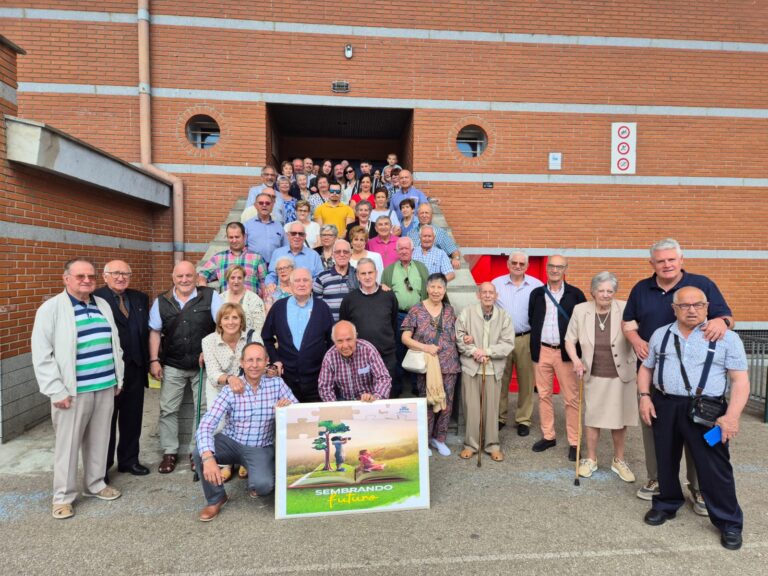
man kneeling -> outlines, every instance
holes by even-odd
[[[205,522],[213,520],[228,500],[219,464],[226,465],[241,464],[247,467],[249,496],[255,498],[269,494],[274,490],[275,464],[274,437],[275,433],[275,408],[283,407],[298,402],[282,378],[266,376],[267,352],[262,344],[254,342],[246,345],[242,352],[240,363],[245,375],[241,378],[242,390],[234,390],[228,384],[223,388],[201,420],[196,436],[198,452],[194,456],[197,469],[203,471],[202,487],[208,505],[200,512],[199,520]],[[226,418],[224,429],[214,436],[214,432],[222,418]]]

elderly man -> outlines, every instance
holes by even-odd
[[[532,359],[534,364],[535,384],[539,394],[539,412],[542,438],[532,446],[533,452],[541,452],[556,445],[553,403],[553,379],[555,375],[559,381],[565,404],[567,436],[569,444],[568,459],[575,462],[579,420],[578,401],[578,387],[573,369],[573,365],[565,349],[564,340],[571,314],[576,305],[587,300],[581,290],[565,282],[564,278],[568,265],[566,258],[561,255],[552,255],[547,262],[547,284],[533,290],[530,295],[528,316],[531,325],[530,346]]]
[[[321,227],[325,224],[332,224],[336,226],[339,231],[339,238],[344,237],[347,229],[347,225],[353,222],[355,218],[355,213],[348,205],[341,203],[341,184],[334,182],[329,185],[329,196],[327,201],[315,209],[314,215],[314,219]]]
[[[398,305],[398,317],[397,321],[398,331],[396,337],[396,350],[397,380],[404,388],[407,380],[411,380],[411,389],[414,394],[419,394],[410,373],[402,369],[402,363],[407,350],[402,341],[402,330],[399,329],[411,308],[427,298],[426,283],[429,272],[422,263],[412,259],[413,249],[413,241],[407,237],[400,237],[396,243],[398,261],[391,265],[386,267],[382,275],[382,288],[392,290],[396,297]]]
[[[161,380],[159,431],[161,448],[164,454],[158,471],[164,474],[174,472],[177,463],[179,449],[178,426],[178,413],[182,403],[186,387],[191,387],[194,403],[198,403],[199,375],[199,358],[202,351],[202,339],[215,330],[215,319],[222,300],[212,288],[195,286],[196,274],[193,263],[184,260],[175,266],[172,273],[173,288],[155,299],[149,312],[149,334],[150,372],[154,378]]]
[[[275,409],[297,403],[296,399],[284,381],[278,377],[270,377],[266,374],[267,356],[266,349],[260,343],[252,342],[243,347],[240,363],[244,375],[240,377],[242,389],[236,394],[229,385],[224,386],[202,419],[197,432],[196,466],[203,471],[202,485],[207,504],[200,513],[199,520],[205,522],[213,520],[228,500],[223,484],[224,480],[219,465],[241,464],[247,467],[249,497],[254,498],[264,497],[274,490],[275,466],[274,437],[275,433]],[[225,422],[222,432],[214,434],[222,418]]]
[[[382,215],[376,220],[375,224],[376,236],[370,238],[367,243],[366,249],[379,254],[385,267],[397,262],[398,256],[396,247],[397,237],[392,235],[392,223],[390,217],[386,215]]]
[[[380,354],[393,380],[397,377],[395,338],[399,331],[398,320],[398,304],[395,296],[391,291],[382,289],[377,283],[377,272],[375,263],[370,258],[361,258],[356,269],[359,289],[350,291],[344,298],[341,304],[339,315],[340,320],[348,320],[354,324],[360,337],[374,345]],[[398,397],[401,391],[399,382],[395,380],[392,392],[394,397]]]
[[[205,286],[211,282],[218,281],[222,292],[227,289],[226,273],[228,268],[235,265],[241,266],[246,271],[245,284],[249,289],[258,294],[266,279],[267,269],[266,263],[260,254],[249,251],[246,245],[245,226],[239,222],[229,222],[225,229],[229,248],[215,254],[198,269],[198,286]]]
[[[514,348],[514,326],[511,318],[503,309],[495,305],[497,293],[492,283],[486,282],[478,286],[477,295],[479,302],[463,309],[456,323],[456,341],[461,355],[464,414],[466,422],[465,427],[464,448],[460,454],[461,459],[469,459],[481,449],[489,454],[492,460],[499,462],[505,458],[499,446],[498,409],[500,392],[504,383],[500,379],[504,371],[505,361]],[[480,433],[481,421],[483,432],[482,438]]]
[[[444,251],[450,257],[452,265],[454,269],[459,269],[461,265],[461,255],[458,247],[455,242],[445,230],[432,224],[433,212],[431,204],[427,202],[422,204],[418,207],[417,214],[418,224],[409,229],[408,235],[413,241],[415,246],[420,246],[420,231],[423,226],[431,225],[434,231],[435,235],[434,245]]]
[[[268,165],[263,167],[261,172],[262,184],[250,188],[245,208],[241,214],[240,221],[245,222],[257,216],[258,212],[256,202],[257,194],[266,193],[271,197],[273,203],[272,208],[272,218],[277,222],[282,224],[284,220],[284,203],[281,197],[276,194],[276,183],[277,173],[274,167]]]
[[[399,183],[400,189],[393,193],[390,199],[390,206],[397,212],[398,220],[402,222],[402,214],[399,207],[400,202],[405,198],[409,198],[413,199],[417,209],[421,204],[429,202],[428,197],[421,191],[414,186],[411,171],[402,168],[399,173]],[[393,181],[395,171],[393,169]]]
[[[641,419],[653,430],[658,468],[659,494],[653,496],[653,507],[645,514],[645,522],[650,525],[659,525],[675,517],[677,511],[685,502],[679,479],[680,460],[684,442],[688,446],[699,474],[699,481],[711,522],[721,533],[721,543],[727,549],[738,550],[742,543],[743,513],[738,504],[727,442],[738,434],[740,416],[748,400],[750,391],[747,360],[742,342],[734,332],[727,330],[721,340],[713,340],[706,333],[709,303],[703,290],[689,285],[675,290],[672,306],[677,321],[658,328],[648,343],[647,354],[637,374]],[[703,435],[714,429],[704,421],[711,418],[697,420],[695,397],[706,399],[720,409],[710,416],[720,429],[721,438],[709,446]],[[730,403],[724,401],[728,379],[731,383]]]
[[[267,290],[271,292],[275,289],[278,281],[275,266],[276,262],[283,256],[290,256],[294,261],[297,268],[305,268],[311,271],[313,277],[317,276],[323,269],[322,262],[317,252],[306,245],[306,232],[303,225],[299,221],[291,223],[288,227],[288,245],[275,249],[272,255],[268,274],[266,280]]]
[[[86,258],[76,258],[66,263],[63,276],[64,291],[44,302],[37,311],[31,335],[32,364],[40,392],[51,399],[51,415],[55,432],[52,516],[58,520],[74,516],[73,503],[78,494],[77,479],[78,456],[81,451],[84,470],[84,496],[114,501],[122,494],[104,481],[111,420],[115,398],[123,384],[123,363],[118,330],[109,305],[100,298],[92,296],[97,278],[94,265]]]
[[[334,243],[333,250],[333,257],[334,265],[316,276],[313,285],[313,293],[315,297],[325,302],[331,310],[334,322],[338,322],[341,303],[345,296],[351,291],[356,290],[359,286],[355,269],[350,266],[351,248],[349,242],[338,238]]]
[[[108,453],[105,471],[109,470],[113,464],[116,444],[117,452],[118,471],[140,476],[149,474],[149,469],[139,463],[139,459],[145,389],[148,385],[149,357],[149,329],[148,324],[149,302],[148,294],[129,288],[133,271],[126,262],[119,260],[112,260],[105,265],[103,275],[106,286],[95,290],[94,295],[104,299],[109,305],[117,327],[123,353],[124,373],[123,393],[115,397],[113,414],[111,422]],[[119,444],[115,434],[119,427]]]
[[[622,327],[624,334],[633,346],[640,363],[648,356],[648,342],[652,334],[659,328],[673,322],[675,318],[671,304],[675,291],[686,286],[693,286],[703,290],[708,300],[707,315],[708,321],[703,332],[707,338],[714,341],[722,339],[733,322],[732,313],[716,284],[705,276],[689,273],[683,269],[683,255],[679,243],[673,239],[668,238],[655,243],[650,250],[650,263],[654,273],[651,277],[641,280],[631,290],[624,313]],[[658,491],[656,457],[653,431],[643,424],[642,428],[648,481],[636,492],[639,499],[650,500]],[[696,471],[690,451],[686,448],[686,469],[694,510],[698,515],[707,516],[707,508],[700,490]]]
[[[363,339],[359,339],[355,325],[348,321],[341,320],[335,325],[332,332],[334,346],[329,349],[323,360],[318,383],[319,396],[323,402],[332,402],[338,400],[360,400],[366,402],[389,398],[391,387],[391,377],[379,353],[373,344]]]
[[[258,215],[244,222],[247,241],[247,248],[249,252],[260,254],[268,265],[271,261],[273,252],[278,248],[286,245],[287,240],[283,225],[274,220],[271,214],[274,203],[274,192],[270,193],[265,192],[258,195],[255,202]]]
[[[261,184],[251,187],[249,191],[246,203],[247,207],[255,205],[256,197],[267,189],[274,191],[275,189],[275,184],[277,173],[276,169],[270,165],[266,165],[261,170]]]
[[[319,400],[317,381],[323,357],[331,344],[331,332],[333,325],[333,318],[327,304],[320,299],[312,297],[312,277],[310,271],[304,268],[297,268],[291,273],[290,282],[292,296],[276,301],[269,310],[262,329],[261,336],[270,357],[277,367],[278,371],[300,402],[315,402]]]
[[[430,225],[426,225],[421,227],[420,238],[420,245],[414,249],[413,255],[413,259],[422,262],[431,274],[439,272],[443,273],[449,282],[455,278],[455,273],[450,260],[444,251],[434,246],[435,236],[434,227]]]
[[[521,251],[514,251],[508,256],[507,266],[510,274],[495,278],[492,282],[497,292],[497,304],[511,316],[515,329],[515,344],[514,349],[507,359],[502,380],[502,387],[499,406],[499,428],[503,428],[506,423],[508,412],[509,385],[512,375],[512,369],[516,369],[518,386],[517,407],[515,418],[518,436],[529,436],[534,403],[534,374],[530,351],[530,332],[531,328],[528,313],[531,292],[544,284],[539,280],[526,274],[528,267],[528,255]]]

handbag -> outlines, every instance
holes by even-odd
[[[403,369],[409,372],[420,374],[426,374],[427,370],[425,352],[408,349],[402,363]],[[433,344],[437,345],[442,331],[443,325],[442,319],[443,311],[441,310],[436,335],[433,341]]]

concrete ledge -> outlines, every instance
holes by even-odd
[[[47,418],[50,414],[50,404],[49,399],[40,393],[34,375],[31,363],[31,354],[27,353],[0,361],[0,442],[7,442]]]
[[[171,204],[171,184],[80,140],[44,124],[10,116],[5,116],[7,139],[7,159],[59,176],[98,187],[149,203],[168,208]]]

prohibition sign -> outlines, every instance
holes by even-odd
[[[625,139],[629,137],[631,133],[630,129],[627,125],[623,125],[618,128],[617,134],[618,133],[619,138]]]
[[[617,166],[619,170],[624,171],[628,170],[630,166],[630,163],[628,159],[624,158],[620,158],[617,163]]]
[[[617,148],[618,153],[624,155],[628,154],[630,151],[630,145],[626,142],[620,142]]]

